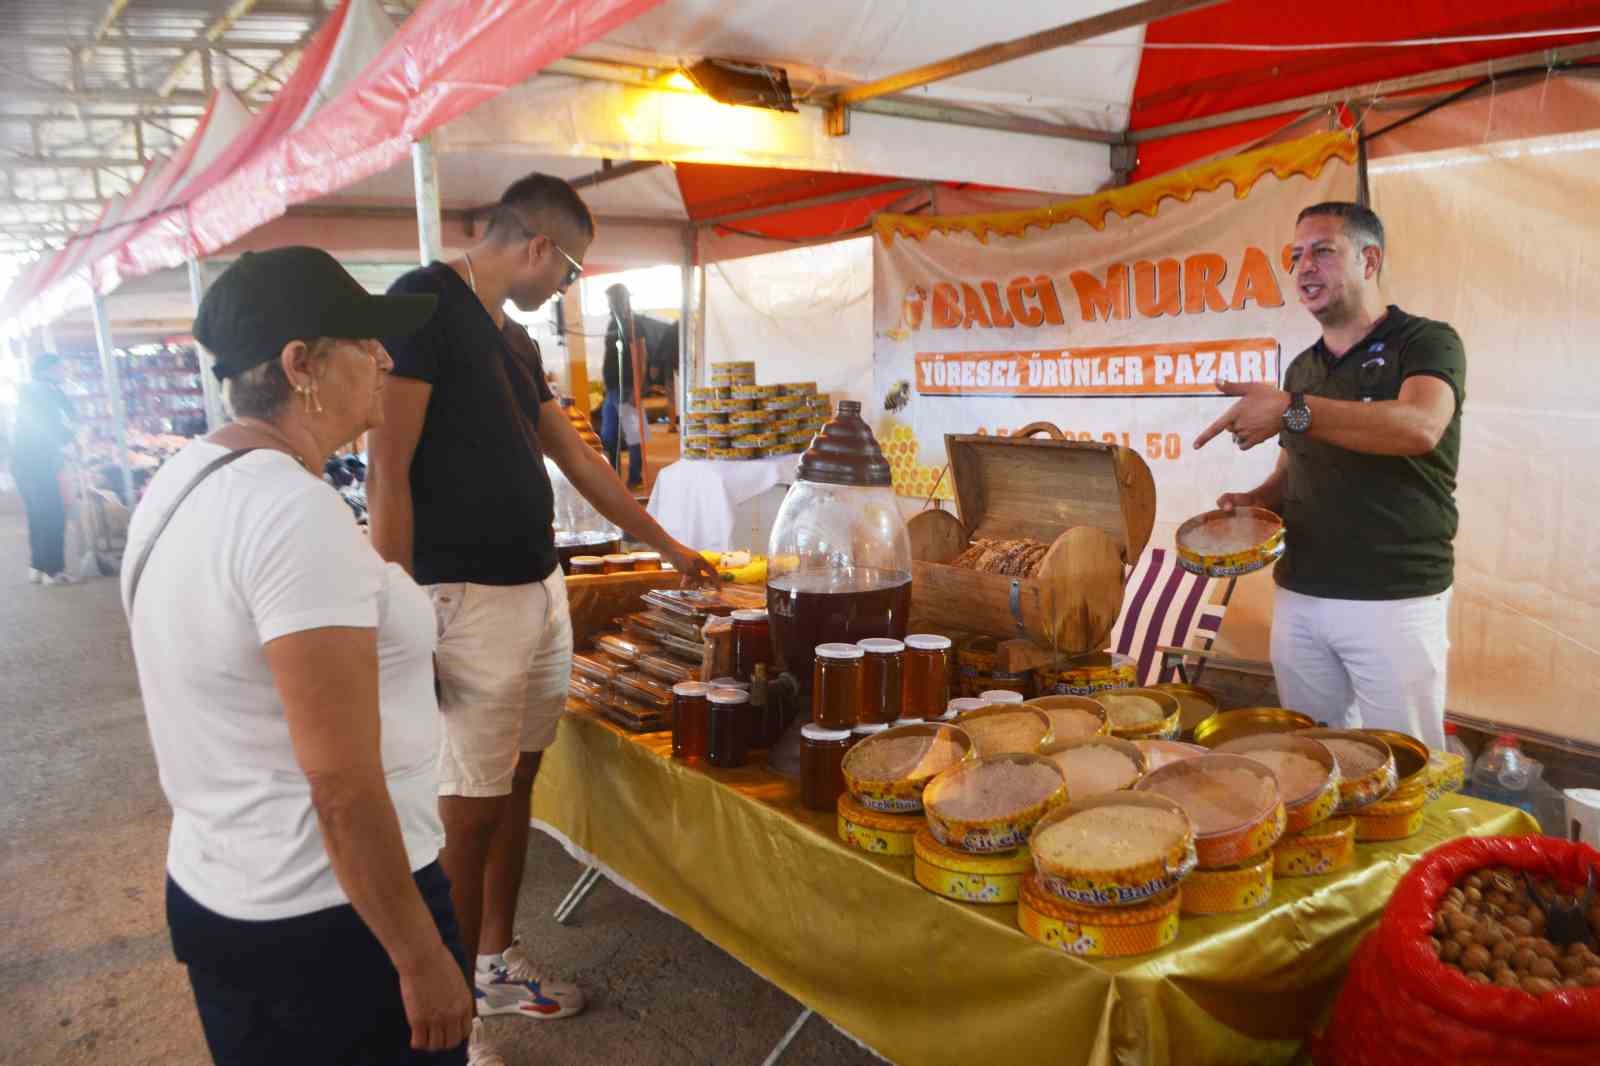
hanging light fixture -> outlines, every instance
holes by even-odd
[[[683,73],[706,95],[720,103],[790,112],[796,111],[786,71],[782,68],[765,64],[733,60],[706,58],[684,69]]]

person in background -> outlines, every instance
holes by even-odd
[[[39,356],[32,365],[32,380],[20,386],[12,447],[12,472],[26,512],[30,551],[29,582],[44,585],[72,584],[74,579],[66,572],[64,553],[67,513],[60,480],[67,450],[74,438],[72,405],[60,388],[63,369],[59,356],[49,353]]]
[[[234,421],[176,453],[157,473],[131,521],[121,583],[139,681],[162,786],[173,812],[167,859],[166,910],[175,955],[185,964],[211,1055],[219,1066],[448,1064],[466,1062],[468,1034],[477,1037],[467,966],[439,856],[443,834],[435,802],[439,720],[433,685],[434,617],[426,595],[400,567],[383,564],[322,472],[329,454],[381,420],[390,360],[375,333],[418,329],[434,309],[431,297],[371,297],[326,251],[288,247],[242,255],[208,290],[197,313],[193,333],[214,355]]]
[[[601,441],[614,468],[620,468],[620,448],[625,445],[628,453],[628,487],[635,490],[643,487],[643,442],[645,438],[638,407],[635,403],[634,359],[628,335],[629,323],[648,349],[648,342],[642,317],[636,319],[631,309],[631,295],[624,285],[617,282],[606,289],[610,313],[606,331],[602,375],[605,390],[602,408]]]
[[[1283,515],[1287,550],[1277,564],[1271,654],[1281,704],[1341,728],[1388,728],[1442,750],[1448,642],[1447,625],[1458,519],[1455,492],[1466,376],[1463,341],[1450,325],[1409,314],[1383,300],[1379,282],[1386,255],[1383,224],[1372,210],[1354,203],[1332,202],[1307,207],[1299,217],[1290,253],[1300,301],[1322,326],[1322,337],[1288,366],[1282,389],[1264,384],[1221,383],[1221,392],[1240,398],[1194,441],[1197,449],[1225,429],[1246,449],[1277,435],[1282,450],[1268,480],[1249,492],[1223,494],[1218,507],[1261,506]]]
[[[619,446],[625,442],[628,452],[628,484],[631,489],[643,488],[643,458],[638,407],[634,404],[633,359],[622,339],[630,323],[643,349],[644,364],[640,398],[660,388],[667,401],[670,431],[675,431],[677,418],[676,380],[679,352],[678,325],[632,311],[630,291],[619,282],[607,288],[609,311],[602,371],[606,394],[602,411],[601,441],[615,468],[620,462]]]
[[[478,1012],[548,1020],[571,1016],[585,1005],[578,987],[543,975],[514,933],[514,923],[527,849],[531,795],[542,751],[552,743],[564,707],[571,668],[572,634],[565,585],[555,549],[552,488],[544,463],[547,455],[595,508],[634,538],[649,544],[686,575],[716,576],[700,556],[671,537],[640,507],[601,456],[583,443],[546,384],[540,352],[527,332],[505,314],[507,300],[530,313],[577,280],[594,231],[589,211],[569,184],[558,178],[535,173],[511,185],[493,210],[483,239],[454,261],[433,263],[397,279],[391,294],[432,294],[439,308],[423,331],[385,341],[395,361],[395,374],[384,394],[384,419],[369,439],[368,503],[373,544],[384,558],[408,567],[433,598],[439,636],[437,665],[444,734],[440,755],[439,807],[447,838],[443,857],[465,942],[476,950]]]

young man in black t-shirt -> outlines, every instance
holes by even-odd
[[[1341,728],[1390,728],[1442,749],[1446,693],[1447,625],[1458,514],[1454,498],[1467,370],[1462,340],[1450,325],[1407,314],[1384,300],[1378,284],[1386,250],[1382,223],[1368,207],[1331,201],[1302,210],[1290,248],[1299,300],[1323,327],[1323,336],[1288,367],[1282,390],[1267,384],[1224,383],[1221,391],[1241,398],[1195,440],[1197,448],[1225,429],[1243,449],[1277,436],[1282,447],[1273,474],[1251,492],[1223,494],[1219,507],[1260,506],[1284,517],[1286,552],[1277,564],[1271,654],[1281,704]]]
[[[698,554],[673,539],[641,508],[598,454],[582,442],[550,393],[538,348],[524,329],[504,316],[506,300],[530,312],[577,279],[594,232],[590,213],[569,184],[538,173],[511,185],[494,209],[484,239],[457,259],[429,264],[398,279],[390,292],[436,294],[438,307],[424,331],[385,342],[396,366],[384,393],[385,422],[370,438],[368,497],[373,545],[384,558],[408,567],[433,598],[438,618],[437,668],[445,736],[440,756],[440,810],[446,833],[443,862],[465,945],[476,953],[479,1014],[515,1013],[538,1019],[564,1018],[582,1008],[584,996],[572,985],[541,978],[516,937],[513,926],[527,843],[529,802],[541,751],[553,741],[570,676],[572,637],[565,587],[554,546],[552,489],[544,464],[547,455],[599,511],[690,577],[716,578]],[[472,1061],[499,1060],[475,1035]]]

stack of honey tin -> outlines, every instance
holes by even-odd
[[[707,387],[690,389],[685,419],[683,455],[684,459],[749,460],[803,451],[831,412],[831,397],[818,394],[815,381],[758,385],[753,362],[720,362],[710,364]]]
[[[1018,898],[1018,924],[1024,933],[1041,942],[1077,956],[1114,957],[1146,953],[1171,944],[1178,934],[1182,885],[1197,863],[1195,828],[1181,806],[1166,797],[1146,792],[1111,792],[1059,807],[1039,822],[1029,842],[1036,870],[1023,880]]]

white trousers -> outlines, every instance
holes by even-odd
[[[638,408],[628,402],[619,402],[617,407],[620,430],[624,444],[630,447],[642,444],[648,437],[648,429],[641,427]]]
[[[572,662],[573,640],[564,575],[559,567],[543,582],[512,586],[453,583],[427,586],[435,608],[438,631],[436,663],[443,731],[439,763],[439,795],[489,798],[509,794],[520,752],[541,752],[553,742],[564,709]]]
[[[1429,596],[1396,600],[1366,601],[1311,597],[1278,587],[1276,591],[1271,638],[1271,658],[1281,705],[1308,715],[1335,728],[1379,728],[1412,735],[1434,749],[1443,749],[1450,590]]]

